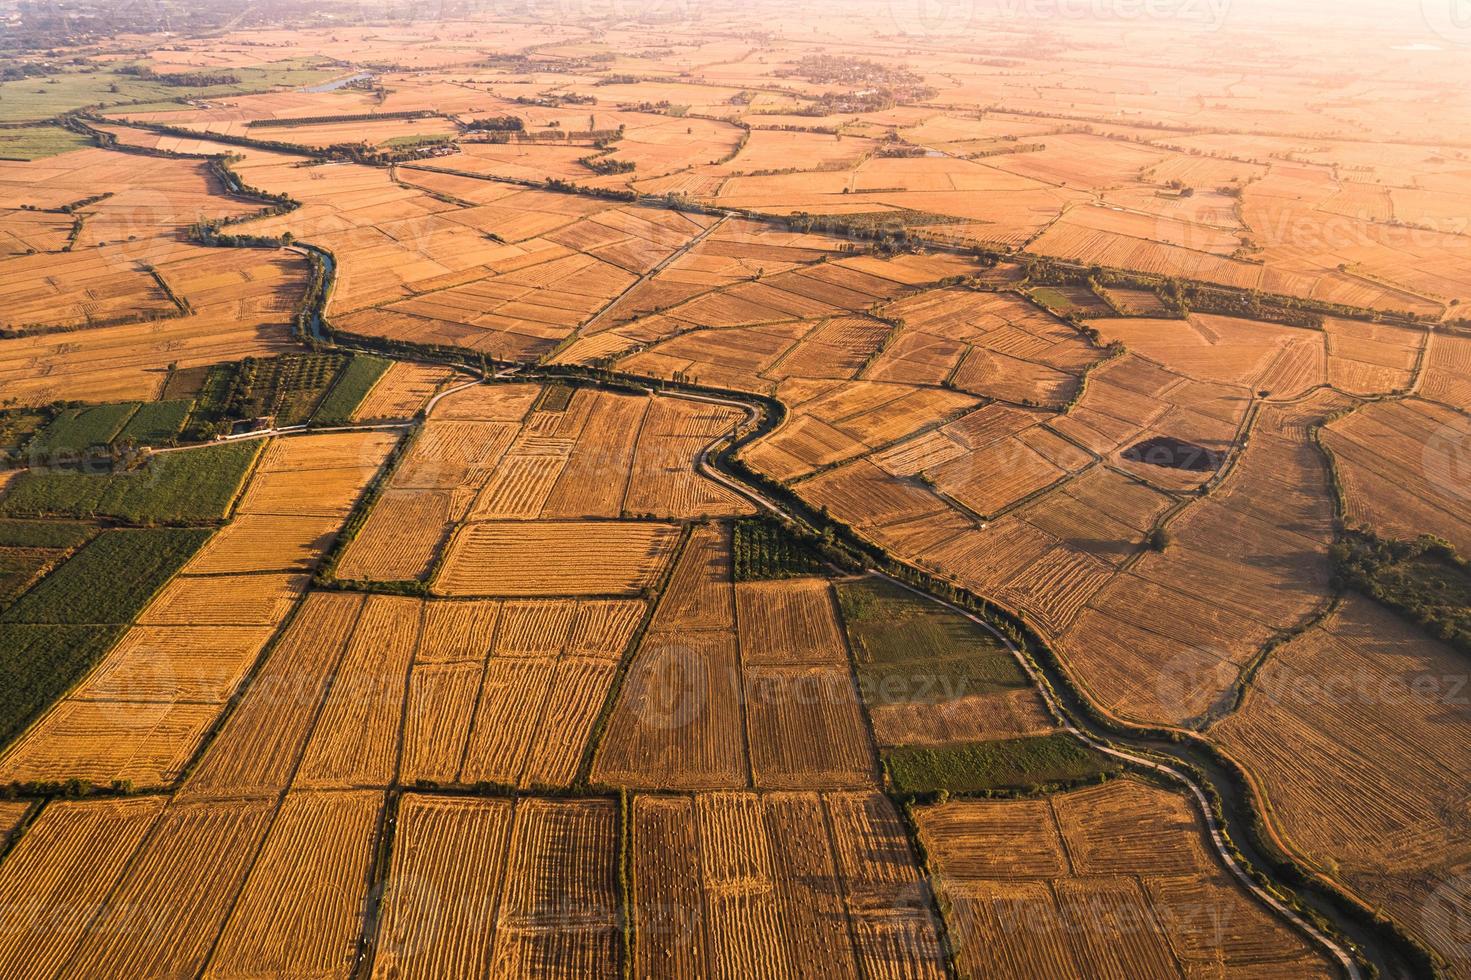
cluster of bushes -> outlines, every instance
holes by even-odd
[[[568,105],[593,105],[597,103],[597,98],[593,96],[574,93],[548,93],[535,96],[518,96],[513,99],[516,104],[546,108],[555,108]]]
[[[231,158],[212,158],[208,169],[233,193],[239,196],[251,198],[274,209],[267,213],[285,213],[300,206],[299,202],[284,192],[269,192],[245,183],[241,177],[230,166],[231,162],[240,158],[238,156]],[[251,215],[247,217],[253,219],[261,215]]]
[[[113,196],[113,192],[103,192],[61,206],[58,210],[62,213],[69,215],[76,211],[107,199]]]
[[[633,172],[636,168],[633,162],[617,160],[605,155],[594,154],[579,158],[577,162],[597,174],[602,175],[613,175]]]
[[[735,120],[734,125],[741,129],[741,134],[731,149],[726,153],[711,161],[711,165],[723,165],[731,162],[744,150],[748,143],[752,129],[748,123]]]
[[[819,54],[803,56],[789,68],[776,71],[776,77],[798,77],[818,85],[850,85],[868,88],[884,88],[907,89],[920,87],[923,83],[922,76],[905,67],[890,65],[851,56]]]
[[[1184,283],[1172,279],[1156,292],[1165,303],[1175,309],[1181,317],[1193,312],[1198,312],[1238,317],[1311,329],[1323,329],[1325,314],[1287,296],[1269,299],[1256,291],[1224,289],[1196,283]]]
[[[312,335],[320,333],[325,324],[324,317],[326,301],[333,277],[335,266],[335,257],[329,250],[313,245],[304,245],[303,249],[309,261],[311,271],[309,276],[308,287],[298,305],[294,317],[294,329],[297,339],[305,341]],[[294,239],[288,231],[283,237],[282,244],[291,244]]]
[[[15,61],[9,61],[0,67],[0,82],[22,80],[29,78],[43,77],[61,73],[62,69],[58,66],[49,62]]]
[[[930,225],[948,223],[958,220],[947,216],[911,211],[882,211],[860,213],[815,215],[804,212],[797,212],[779,219],[789,230],[805,233],[819,233],[872,243],[881,251],[890,252],[912,251],[929,246],[927,240],[910,229]]]
[[[612,188],[588,187],[558,178],[548,178],[544,185],[547,190],[564,193],[571,193],[611,200],[627,202],[635,202],[640,197],[636,191]]]
[[[1021,260],[1026,284],[1037,286],[1071,285],[1116,287],[1152,291],[1178,316],[1199,312],[1235,316],[1316,329],[1321,329],[1325,316],[1409,325],[1423,322],[1428,318],[1418,314],[1371,310],[1318,300],[1230,287],[1179,278],[1137,273],[1039,256],[1027,256]]]
[[[996,156],[1039,152],[1046,151],[1046,143],[1024,143],[1016,142],[1009,145],[998,146],[964,155],[966,160],[977,160]]]
[[[334,385],[349,359],[346,354],[316,351],[286,354],[266,359],[248,358],[211,367],[203,385],[187,433],[191,439],[204,440],[229,433],[235,423],[270,416],[278,426],[303,423],[313,414],[325,393]]]
[[[523,132],[525,128],[524,121],[519,117],[512,115],[476,118],[469,120],[467,128],[496,132]]]
[[[1335,585],[1352,588],[1399,612],[1434,636],[1466,653],[1471,653],[1471,568],[1446,541],[1426,536],[1413,541],[1383,540],[1369,533],[1351,532],[1336,542],[1331,551]]]
[[[916,158],[925,156],[929,151],[924,147],[902,142],[883,144],[876,152],[876,156],[882,158]]]

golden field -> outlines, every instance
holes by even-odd
[[[700,10],[354,10],[315,0],[296,11],[95,11],[65,26],[19,17],[0,88],[0,900],[0,974],[20,976],[271,977],[1206,977],[1388,975],[1468,977],[1465,675],[1471,373],[1471,82],[1456,26],[1422,13],[1243,3],[1150,15],[1043,16],[1002,5],[704,4]],[[114,619],[90,611],[133,587],[106,542],[165,526],[203,541]],[[850,594],[885,577],[917,613],[871,644]],[[194,515],[188,505],[237,438],[259,439],[221,513]],[[886,674],[980,685],[913,701],[875,696],[864,682]],[[284,398],[312,400],[296,417],[252,387],[289,352],[306,362]],[[1218,813],[1132,755],[1145,747],[1227,798]],[[1309,928],[1237,874],[1244,865],[1286,899],[1337,909]],[[1129,761],[1085,748],[1073,729],[1090,729]]]

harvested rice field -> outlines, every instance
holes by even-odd
[[[635,595],[652,586],[678,544],[679,530],[676,525],[646,522],[494,521],[465,524],[451,541],[432,588],[447,596],[497,595],[512,596]]]
[[[1065,17],[1034,4],[713,4],[690,16],[622,8],[444,9],[434,18],[343,17],[331,7],[57,3],[8,18],[0,95],[0,976],[177,978],[640,977],[700,978],[1471,977],[1465,657],[1471,646],[1471,422],[1471,73],[1465,25],[1436,5],[1193,4]]]
[[[957,942],[956,963],[963,976],[1149,975],[1186,977],[1203,968],[1310,976],[1332,976],[1331,964],[1306,938],[1279,922],[1206,850],[1202,821],[1182,796],[1130,778],[1041,800],[950,802],[918,811],[919,837],[942,882],[940,897],[948,932]]]

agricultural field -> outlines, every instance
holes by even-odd
[[[288,348],[291,317],[309,272],[306,261],[294,253],[261,249],[234,256],[182,240],[187,228],[205,213],[221,220],[252,213],[253,205],[218,194],[218,184],[204,160],[151,157],[88,148],[54,157],[43,175],[25,173],[26,164],[0,161],[0,210],[0,225],[18,246],[0,259],[5,331],[0,336],[0,379],[8,397],[30,406],[60,400],[153,400],[160,396],[171,367],[194,368],[245,357],[276,354]],[[25,216],[25,221],[3,221],[5,214]],[[52,218],[54,225],[37,225],[36,217]]]
[[[66,694],[0,756],[0,783],[23,783],[76,779],[104,785],[117,781],[150,786],[173,783],[305,589],[307,574],[325,552],[341,523],[337,517],[246,514],[217,531],[206,528],[117,529],[103,531],[2,614],[14,625],[14,699],[6,722],[12,734],[60,695]],[[369,450],[355,433],[307,437],[319,457],[330,461],[330,452],[386,454],[386,443]],[[295,455],[272,446],[252,482],[272,479]],[[97,590],[97,581],[116,581],[110,589]]]
[[[315,424],[325,426],[346,424],[355,418],[361,404],[390,368],[392,362],[384,359],[365,355],[355,355],[347,362],[316,406],[311,418]]]
[[[1471,432],[1471,74],[1465,26],[1432,5],[1178,4],[1142,18],[1116,8],[1068,18],[1024,4],[703,3],[696,17],[625,9],[337,10],[322,0],[265,8],[59,2],[0,14],[0,816],[0,975],[183,977],[1235,977],[1470,976],[1464,659],[1471,646],[1471,523],[1464,447]],[[1198,785],[1164,787],[1162,758]]]
[[[631,594],[653,586],[673,542],[672,520],[750,513],[749,503],[695,471],[696,457],[741,417],[735,410],[677,398],[644,398],[593,389],[513,384],[454,389],[438,401],[374,504],[335,573],[343,579],[397,581],[432,578],[431,589],[443,595],[520,595]],[[547,568],[540,556],[563,549],[570,560],[560,569]]]
[[[449,596],[494,595],[634,595],[652,587],[678,541],[678,529],[675,525],[641,522],[602,522],[594,528],[587,522],[555,521],[486,521],[465,525],[450,543],[442,567],[433,584],[435,590]],[[554,564],[545,560],[552,554],[561,558]]]
[[[800,976],[815,966],[829,977],[883,976],[944,977],[944,961],[928,892],[892,803],[875,793],[776,793],[712,793],[682,796],[638,795],[632,803],[632,873],[639,892],[633,910],[635,972],[650,977],[732,976],[751,971],[774,976]],[[812,961],[814,950],[821,950],[820,963]]]
[[[491,799],[430,797],[410,794],[400,803],[393,862],[388,874],[383,928],[372,950],[374,977],[522,975],[572,978],[615,974],[620,960],[617,899],[618,810],[610,801],[523,798],[515,802]],[[485,889],[488,880],[499,887]]]
[[[112,518],[136,524],[211,522],[228,516],[259,458],[263,442],[256,440],[212,445],[152,456],[136,468],[117,470],[95,466],[32,468],[18,474],[8,485],[6,494],[0,498],[0,514],[10,517]]]
[[[228,977],[263,969],[278,975],[348,977],[353,964],[367,902],[367,882],[383,799],[379,793],[363,792],[289,794],[282,803],[206,965],[203,976]]]
[[[1018,663],[1001,641],[957,612],[946,610],[896,584],[876,577],[837,583],[836,594],[856,667],[858,681],[880,746],[935,746],[1021,738],[1047,734],[1055,725]]]
[[[1040,800],[950,802],[921,808],[916,816],[920,839],[938,880],[948,935],[956,942],[956,968],[965,977],[1096,975],[1190,976],[1201,970],[1239,971],[1242,975],[1332,976],[1332,966],[1306,938],[1274,918],[1207,849],[1203,824],[1180,795],[1128,777]]]
[[[437,391],[462,377],[450,370],[394,360],[372,386],[352,414],[352,421],[358,422],[413,417]]]
[[[876,781],[873,747],[838,616],[837,601],[827,580],[811,576],[735,582],[732,561],[732,531],[727,525],[705,525],[694,529],[675,565],[609,713],[591,773],[593,781],[604,785],[696,790],[749,787],[779,789],[864,787]]]
[[[1285,646],[1247,696],[1241,711],[1210,729],[1210,737],[1258,774],[1272,809],[1292,845],[1363,900],[1397,918],[1459,970],[1466,967],[1465,951],[1445,929],[1448,922],[1411,913],[1416,895],[1438,890],[1468,859],[1462,814],[1453,813],[1458,795],[1450,776],[1471,749],[1462,726],[1469,713],[1457,693],[1465,654],[1433,640],[1374,601],[1355,594],[1327,619]],[[1344,801],[1371,786],[1380,804],[1372,808],[1344,805]],[[1453,909],[1464,909],[1465,896],[1443,891]],[[1410,741],[1423,738],[1421,749],[1409,749]]]
[[[1410,539],[1426,533],[1450,541],[1461,554],[1471,554],[1471,525],[1463,482],[1455,475],[1462,437],[1468,424],[1464,415],[1430,401],[1413,398],[1366,405],[1332,422],[1322,432],[1323,443],[1332,453],[1344,497],[1346,517],[1355,526],[1369,528],[1386,537]]]

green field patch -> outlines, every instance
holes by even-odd
[[[732,545],[735,581],[779,579],[820,574],[824,571],[824,563],[812,548],[789,532],[784,524],[771,516],[737,520],[733,527]]]
[[[213,530],[202,528],[163,528],[155,529],[117,529],[104,531],[7,609],[0,620],[6,624],[101,625],[130,623],[146,604],[209,538]]]
[[[934,748],[900,747],[884,751],[884,764],[897,791],[903,794],[956,793],[975,793],[992,790],[1027,791],[1050,785],[1075,783],[1120,770],[1118,763],[1064,732],[1047,735]]]
[[[26,471],[13,479],[0,503],[0,517],[36,517],[47,516],[81,518],[108,517],[136,524],[177,524],[215,522],[224,519],[266,440],[250,440],[153,455],[145,464],[133,470],[105,473],[91,473],[61,468]]]
[[[200,392],[211,370],[210,366],[198,366],[196,367],[171,370],[165,383],[161,398],[165,400],[179,400],[186,399],[192,401]]]
[[[88,66],[0,83],[0,122],[45,119],[90,106],[127,106],[129,111],[146,111],[162,107],[184,109],[183,100],[216,98],[284,87],[307,86],[327,81],[341,74],[341,69],[315,67],[322,62],[309,59],[292,59],[249,67],[232,67],[221,72],[239,80],[228,84],[196,86],[176,85],[118,70],[129,66],[120,63],[104,68]]]
[[[66,551],[37,548],[22,548],[0,547],[0,608],[3,608],[26,591],[42,576],[66,556]]]
[[[57,126],[38,126],[10,129],[0,129],[0,158],[30,161],[46,158],[91,145],[89,138]]]
[[[1055,288],[1046,286],[1034,288],[1030,292],[1031,297],[1038,303],[1051,310],[1064,313],[1071,309],[1074,305],[1071,299]]]
[[[572,385],[560,384],[552,384],[543,388],[542,392],[533,408],[534,411],[549,412],[563,412],[568,409],[576,389]]]
[[[99,661],[122,630],[116,626],[63,626],[8,624],[0,632],[0,749],[7,744]]]
[[[349,423],[356,409],[391,365],[391,361],[370,355],[356,354],[339,373],[335,382],[319,404],[312,420],[316,425],[339,425]]]
[[[83,544],[97,533],[98,529],[95,525],[69,521],[49,521],[0,519],[0,547],[11,548],[38,548],[64,550],[71,550]]]
[[[115,444],[129,442],[136,446],[160,447],[173,443],[181,433],[192,407],[192,399],[176,399],[167,401],[143,403],[113,439]]]
[[[139,402],[124,402],[63,409],[33,437],[26,447],[27,453],[33,457],[45,458],[57,455],[78,455],[109,445],[138,409]]]
[[[979,625],[949,609],[883,579],[873,577],[837,583],[836,589],[856,663],[860,689],[869,704],[927,703],[1027,686],[1030,680],[1001,641]]]
[[[18,457],[22,448],[47,421],[46,415],[31,409],[18,409],[0,413],[0,456],[11,457]]]
[[[391,137],[381,142],[380,146],[403,149],[442,144],[448,142],[453,135],[453,132],[440,129],[432,133],[424,134],[411,134]]]

